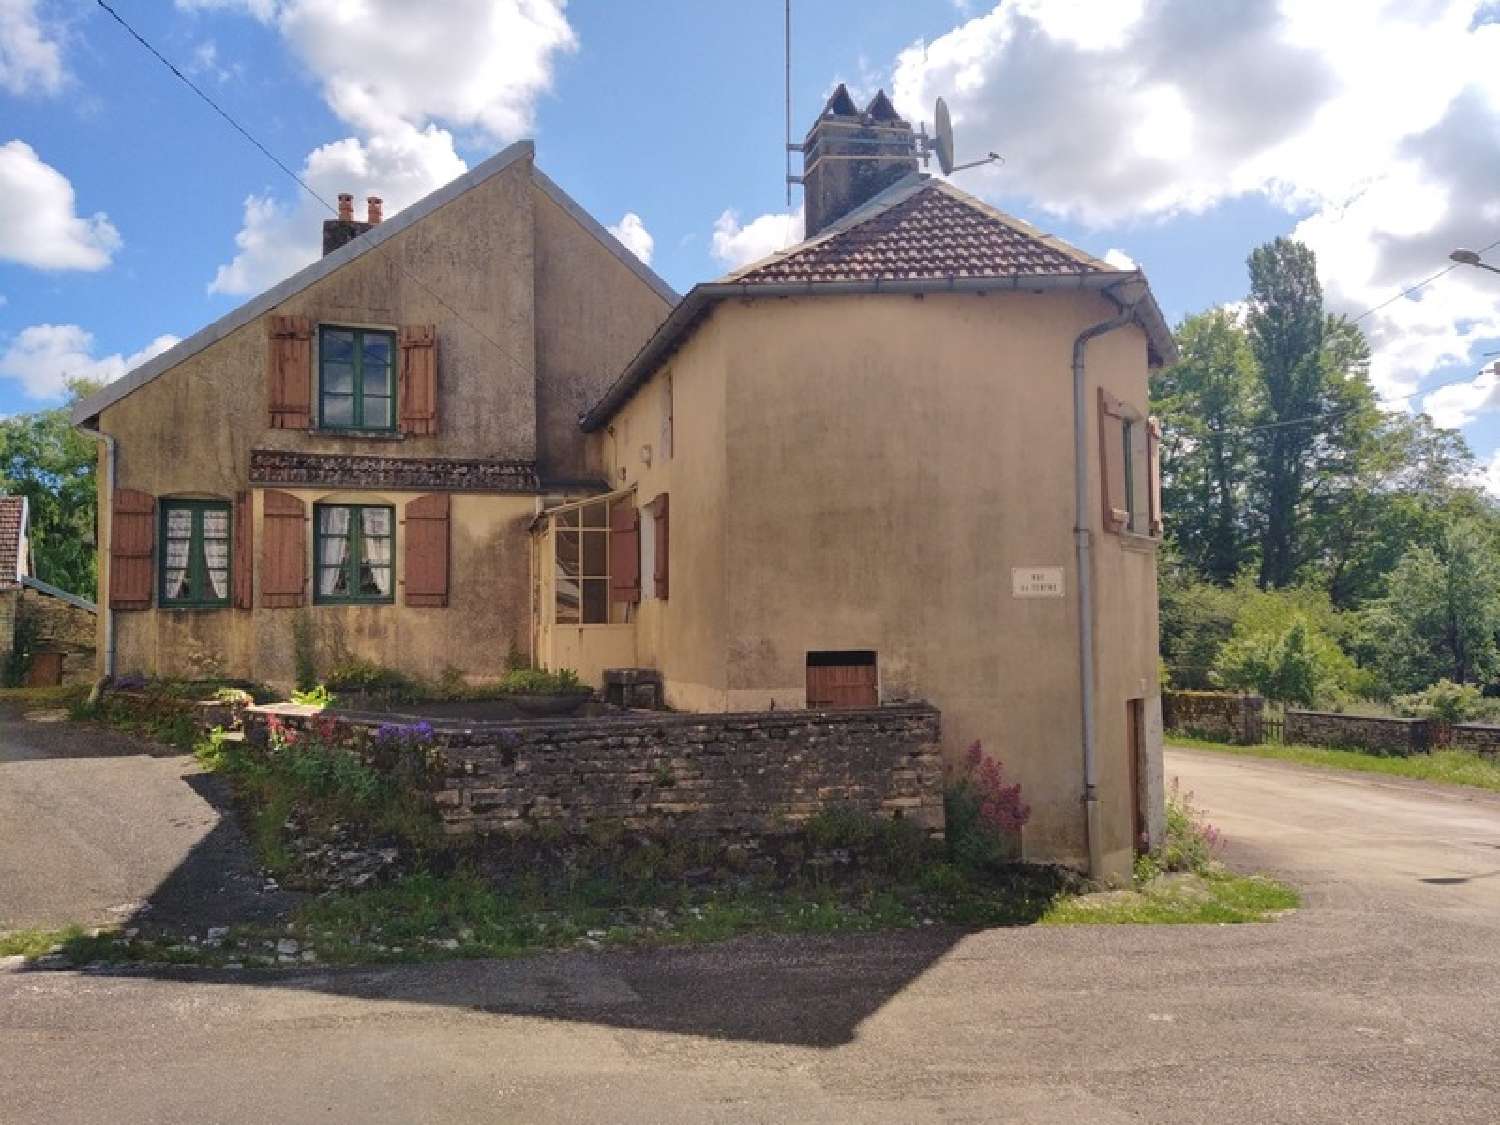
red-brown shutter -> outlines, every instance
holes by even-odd
[[[273,316],[268,319],[268,371],[269,423],[271,428],[304,429],[309,428],[311,416],[312,329],[309,318],[297,316]]]
[[[435,325],[415,325],[402,327],[399,332],[400,362],[399,385],[399,422],[401,431],[414,435],[434,435],[438,429],[437,388],[437,347]]]
[[[431,494],[411,500],[405,505],[405,573],[404,577],[405,605],[418,607],[444,607],[448,605],[449,571],[450,499],[448,494]]]
[[[1160,536],[1164,529],[1161,492],[1160,449],[1162,432],[1159,419],[1153,416],[1147,420],[1147,465],[1149,477],[1149,528],[1151,536]]]
[[[253,602],[253,511],[250,492],[240,491],[235,496],[232,518],[232,606],[237,609],[251,609]]]
[[[268,608],[295,608],[303,605],[305,598],[306,519],[304,502],[293,495],[269,489],[263,495],[261,591],[261,606]]]
[[[641,597],[640,568],[640,513],[631,500],[623,499],[612,504],[609,517],[611,537],[609,556],[612,601],[633,604],[638,603]]]
[[[1103,524],[1105,531],[1120,532],[1125,530],[1129,522],[1129,501],[1125,494],[1126,480],[1124,457],[1124,426],[1125,418],[1123,404],[1103,388],[1098,388],[1098,420],[1100,447],[1101,493]]]
[[[656,597],[664,599],[668,597],[669,577],[669,503],[668,494],[662,493],[653,501],[654,513],[655,552],[654,565],[654,582]]]
[[[117,488],[113,494],[110,533],[109,605],[114,610],[143,610],[151,608],[153,600],[153,557],[156,538],[155,501],[153,495],[133,489]]]

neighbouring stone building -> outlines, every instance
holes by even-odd
[[[11,672],[32,686],[88,682],[95,677],[96,608],[93,602],[38,580],[32,575],[29,504],[24,496],[0,496],[0,652],[21,658],[12,663]]]
[[[1120,876],[1160,829],[1162,801],[1155,556],[1161,535],[1157,425],[1148,416],[1148,370],[1173,358],[1173,340],[1140,272],[1117,269],[918,170],[918,139],[881,94],[861,112],[840,87],[803,146],[813,228],[809,240],[677,298],[533,168],[530,144],[515,147],[387,223],[360,228],[348,212],[329,229],[329,256],[76,408],[75,421],[102,431],[106,666],[174,675],[229,674],[288,682],[298,649],[355,655],[421,674],[498,672],[509,649],[600,686],[608,669],[650,669],[671,708],[702,713],[817,711],[928,701],[941,712],[942,754],[952,764],[977,740],[1020,782],[1032,811],[1023,854]]]

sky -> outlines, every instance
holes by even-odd
[[[1448,262],[1449,250],[1500,241],[1500,0],[930,0],[793,0],[793,133],[799,138],[840,80],[861,100],[883,87],[912,122],[929,121],[938,95],[951,107],[960,161],[997,150],[1005,163],[955,174],[955,184],[1103,258],[1143,267],[1169,320],[1245,298],[1247,253],[1278,234],[1300,238],[1315,250],[1329,307],[1358,318],[1374,349],[1372,377],[1390,409],[1421,409],[1467,435],[1492,490],[1500,495],[1500,371],[1500,275]],[[800,238],[800,203],[785,201],[783,0],[572,0],[112,0],[124,18],[321,196],[381,194],[388,217],[518,138],[535,139],[538,165],[680,292]],[[157,61],[93,0],[0,0],[0,415],[55,405],[71,376],[114,379],[316,258],[324,209]],[[1398,293],[1446,269],[1408,297]]]

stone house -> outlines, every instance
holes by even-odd
[[[495,673],[510,649],[599,685],[622,669],[658,682],[668,707],[703,712],[858,707],[927,699],[941,711],[944,755],[955,764],[974,741],[1002,760],[1033,809],[1023,854],[1124,875],[1138,846],[1160,833],[1162,792],[1155,555],[1161,534],[1156,425],[1147,415],[1147,372],[1174,357],[1172,338],[1140,272],[1113,267],[919,171],[917,138],[882,94],[860,111],[840,87],[803,144],[808,239],[678,299],[533,168],[530,145],[518,146],[349,244],[76,408],[75,421],[100,432],[105,582],[113,612],[102,615],[104,666],[172,675],[233,674],[286,683],[299,645],[421,672]]]

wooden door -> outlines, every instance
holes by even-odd
[[[1130,791],[1132,838],[1134,850],[1138,853],[1148,851],[1147,830],[1142,787],[1144,744],[1144,700],[1134,699],[1127,702],[1127,736],[1128,774]]]
[[[809,709],[856,709],[877,707],[879,703],[878,672],[874,652],[849,652],[845,653],[809,653],[806,671],[806,685],[807,705]]]

